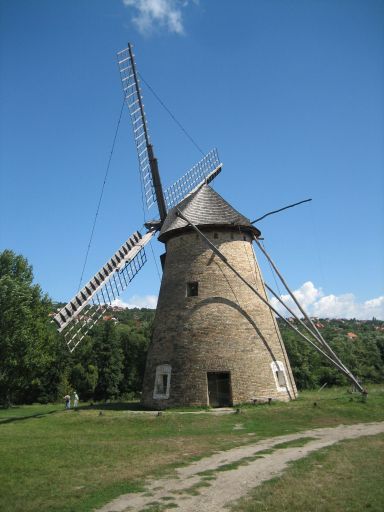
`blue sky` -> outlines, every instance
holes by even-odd
[[[1,28],[0,193],[0,249],[9,248],[26,256],[34,267],[35,279],[54,300],[68,300],[76,292],[122,101],[122,94],[115,53],[133,41],[139,71],[205,152],[216,145],[225,167],[213,187],[238,210],[251,219],[287,204],[311,197],[314,201],[268,218],[259,224],[268,249],[293,289],[297,290],[310,312],[324,316],[384,317],[384,214],[384,2],[379,0],[201,0],[197,1],[151,0],[0,1]],[[124,111],[84,278],[88,279],[143,222],[137,162],[128,113]],[[164,186],[170,185],[199,159],[200,155],[147,88],[143,87],[145,108]],[[155,304],[160,282],[152,252],[147,251],[149,261],[123,298],[125,304]],[[268,267],[258,255],[267,282],[274,282]],[[157,241],[152,245],[156,256],[163,251]]]

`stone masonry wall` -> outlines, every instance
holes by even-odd
[[[295,398],[297,393],[289,363],[274,316],[270,310],[233,272],[225,263],[206,246],[194,231],[186,231],[167,241],[167,253],[154,326],[153,338],[149,348],[144,381],[142,402],[146,407],[157,408],[185,405],[209,405],[207,372],[215,371],[230,372],[233,404],[268,398],[283,400]],[[205,230],[204,234],[215,244],[239,273],[266,298],[259,268],[253,251],[250,234],[234,229]],[[170,394],[168,399],[153,399],[156,367],[164,364],[171,365]],[[287,386],[280,388],[270,364],[277,360],[284,364]],[[187,282],[198,281],[198,296],[186,297]]]

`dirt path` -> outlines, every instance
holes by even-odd
[[[176,477],[166,479],[152,480],[147,483],[145,492],[123,495],[101,508],[98,512],[112,512],[141,511],[155,504],[164,506],[163,510],[177,510],[181,512],[203,511],[212,512],[220,512],[228,505],[247,494],[251,489],[281,473],[286,469],[289,462],[302,458],[315,451],[343,440],[384,433],[384,422],[380,422],[316,429],[267,439],[240,447],[220,452],[176,470]],[[281,443],[292,443],[284,447]]]

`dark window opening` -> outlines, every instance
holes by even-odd
[[[160,256],[160,260],[162,268],[163,271],[165,266],[166,254],[167,254],[166,252],[164,253]]]
[[[214,232],[214,239],[218,239],[218,233]]]
[[[186,294],[187,292],[187,297],[196,296],[198,296],[198,282],[188,282],[187,285],[187,289]]]
[[[160,374],[159,376],[158,374],[156,385],[156,393],[160,395],[164,395],[167,393],[168,379],[169,375],[167,374]]]

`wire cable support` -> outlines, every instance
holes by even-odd
[[[78,287],[78,291],[80,290],[90,250],[97,221],[104,192],[105,187],[109,172],[112,158],[116,142],[118,132],[123,112],[125,102],[123,100],[115,132],[111,149],[101,189],[98,202],[94,219],[88,244],[81,274]]]
[[[204,156],[205,153],[179,121],[162,100],[148,82],[146,81],[141,73],[138,73],[141,79],[161,105],[167,112],[173,120],[196,148],[200,153]]]

